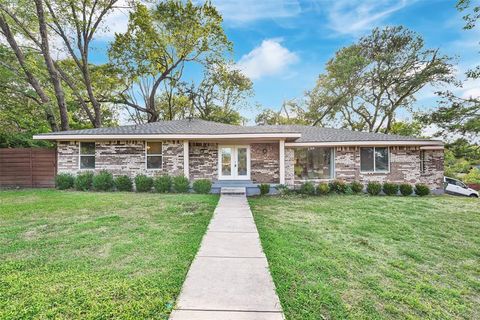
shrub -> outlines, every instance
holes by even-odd
[[[412,194],[413,190],[413,188],[410,184],[404,183],[405,184],[401,184],[399,188],[400,189],[400,193],[404,196],[408,196]]]
[[[137,192],[147,192],[151,191],[153,184],[153,178],[140,174],[135,177],[135,184]]]
[[[399,189],[399,185],[398,184],[385,182],[383,185],[383,191],[386,195],[390,196],[397,195]]]
[[[111,191],[114,187],[114,181],[112,173],[109,172],[105,170],[102,170],[102,171],[93,177],[92,185],[93,185],[94,190],[99,191]]]
[[[376,182],[369,182],[367,185],[367,192],[371,195],[378,195],[381,191],[382,187],[380,183]]]
[[[75,179],[73,175],[68,173],[61,173],[55,176],[55,184],[56,188],[60,190],[64,190],[72,188],[74,185]]]
[[[121,176],[119,176],[115,178],[114,183],[118,191],[132,191],[133,185],[132,180],[129,176],[125,175]]]
[[[210,193],[212,187],[212,183],[210,180],[206,179],[201,179],[194,181],[192,186],[194,191],[197,193],[203,194],[207,194]]]
[[[286,195],[291,194],[292,190],[286,185],[284,184],[280,184],[275,187],[279,195]]]
[[[74,185],[76,190],[81,191],[87,191],[91,189],[92,187],[94,173],[89,171],[90,172],[84,172],[77,175]]]
[[[270,185],[268,184],[261,184],[257,186],[260,190],[260,195],[265,195],[269,193],[270,191]]]
[[[163,176],[158,176],[154,181],[154,187],[156,191],[156,192],[163,193],[170,192],[172,187],[172,178],[168,175],[161,175]]]
[[[329,188],[330,186],[330,191],[339,194],[343,194],[347,193],[348,188],[347,184],[343,181],[339,180],[335,180],[331,182],[330,181]]]
[[[301,194],[312,195],[316,194],[315,193],[315,187],[313,183],[311,182],[306,182],[302,184],[299,191],[300,191]]]
[[[480,184],[480,169],[477,168],[473,168],[463,177],[463,181],[468,184]]]
[[[329,193],[330,191],[330,189],[329,184],[325,183],[320,183],[317,188],[317,193],[321,195],[325,195]]]
[[[184,193],[188,192],[190,188],[190,184],[188,179],[184,176],[174,176],[172,180],[172,188],[174,192],[180,193]]]
[[[358,194],[362,192],[364,187],[362,183],[355,181],[354,181],[350,184],[350,188],[353,194]]]
[[[430,190],[428,186],[424,184],[416,184],[415,187],[415,194],[419,196],[425,196],[430,194]]]

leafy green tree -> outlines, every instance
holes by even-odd
[[[394,121],[391,126],[389,134],[396,134],[400,135],[407,136],[421,137],[422,135],[423,124],[419,121],[418,120],[414,120],[410,122],[404,121]]]
[[[271,109],[265,109],[256,116],[255,120],[256,124],[261,125],[284,125],[297,124],[306,125],[311,124],[311,120],[307,119],[303,108],[294,100],[292,100],[283,102],[282,108],[278,112]]]

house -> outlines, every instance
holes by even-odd
[[[348,130],[296,125],[248,126],[238,126],[200,120],[186,119],[116,127],[67,131],[36,135],[35,139],[57,141],[57,171],[75,174],[87,170],[107,170],[116,175],[126,174],[132,177],[138,174],[153,176],[165,174],[187,176],[191,181],[204,178],[214,181],[214,187],[234,185],[253,186],[258,183],[281,184],[297,186],[306,181],[317,183],[337,179],[367,183],[369,181],[404,183],[425,183],[434,191],[441,192],[443,188],[443,143],[439,141],[376,133],[358,132]]]

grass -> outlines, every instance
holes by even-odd
[[[144,318],[167,319],[214,210],[219,197],[211,195],[171,195],[124,193],[95,193],[63,192],[51,190],[0,191],[0,319],[46,318],[67,319],[133,319]]]
[[[480,201],[476,199],[446,196],[438,197],[407,197],[328,196],[324,197],[265,197],[251,198],[250,202],[276,287],[287,319],[480,319]]]

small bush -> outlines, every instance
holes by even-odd
[[[391,196],[396,195],[398,194],[399,186],[400,185],[393,183],[389,183],[387,182],[383,184],[383,191],[386,195]]]
[[[154,187],[156,191],[157,192],[162,193],[166,193],[171,191],[172,185],[172,178],[168,175],[163,175],[155,178],[154,183]]]
[[[463,178],[463,180],[465,183],[472,184],[480,184],[480,169],[476,168],[472,168]]]
[[[275,187],[279,195],[288,195],[292,193],[292,191],[287,185],[283,184],[280,184]]]
[[[75,180],[74,186],[76,190],[81,191],[87,191],[92,189],[93,179],[94,175],[93,172],[88,171],[90,172],[85,172],[78,174]]]
[[[201,179],[194,181],[192,186],[194,191],[197,193],[203,194],[207,194],[210,193],[212,187],[212,183],[210,180],[206,179]]]
[[[382,187],[380,183],[376,182],[369,182],[367,185],[367,191],[369,194],[374,196],[379,194],[381,191]]]
[[[364,187],[362,183],[355,181],[354,181],[350,184],[350,188],[353,194],[358,194],[362,192]]]
[[[153,178],[140,174],[135,177],[135,181],[136,191],[139,192],[150,192],[152,188],[153,184]]]
[[[174,192],[179,193],[184,193],[188,192],[190,188],[190,184],[188,179],[184,176],[174,176],[172,180],[172,188]]]
[[[68,173],[61,173],[55,176],[55,184],[56,188],[60,190],[64,190],[72,188],[74,185],[75,179],[73,175]]]
[[[339,194],[343,194],[347,193],[348,189],[348,188],[347,184],[343,181],[339,180],[335,180],[331,182],[330,181],[329,188],[330,186],[330,191]]]
[[[299,191],[301,194],[310,195],[314,195],[315,193],[315,187],[313,183],[311,182],[306,182],[302,184]]]
[[[430,194],[430,190],[428,186],[424,184],[416,184],[415,187],[415,194],[419,196],[426,196]]]
[[[399,190],[400,188],[400,193],[404,196],[409,196],[411,195],[413,191],[413,187],[409,184],[403,183],[405,184],[401,184]]]
[[[258,187],[260,190],[260,195],[265,195],[269,193],[270,191],[270,185],[268,184],[259,184]]]
[[[122,175],[124,176],[119,176],[115,178],[114,182],[115,186],[118,191],[125,191],[129,192],[132,191],[133,185],[132,179],[128,176],[126,175]]]
[[[330,191],[330,189],[329,184],[325,183],[320,183],[317,188],[317,193],[320,195],[325,195],[329,193]]]
[[[93,185],[94,190],[99,191],[111,191],[114,187],[114,181],[112,173],[109,172],[105,170],[102,170],[102,171],[93,177],[92,185]]]

